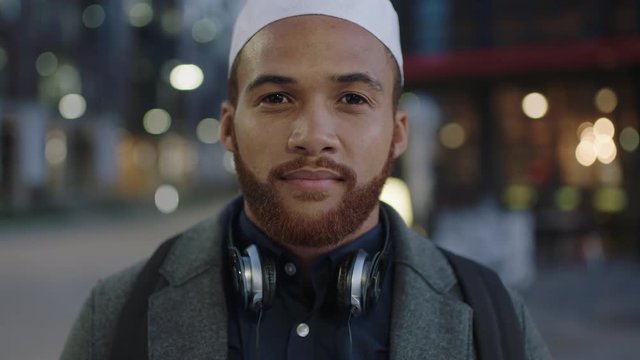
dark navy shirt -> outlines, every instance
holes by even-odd
[[[384,242],[382,229],[379,224],[359,238],[316,259],[311,268],[310,281],[304,281],[298,261],[294,255],[273,242],[247,218],[243,210],[238,219],[236,247],[243,249],[253,243],[263,252],[270,252],[276,260],[276,294],[272,306],[263,312],[259,330],[259,356],[260,360],[305,359],[313,360],[388,359],[389,347],[389,331],[391,308],[391,275],[393,271],[390,260],[385,272],[382,291],[378,300],[365,314],[351,318],[351,342],[348,325],[349,312],[335,305],[337,269],[347,254],[363,249],[371,256],[382,249]],[[258,313],[243,309],[233,290],[228,292],[229,314],[229,359],[257,360],[256,343]]]

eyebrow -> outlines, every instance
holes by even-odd
[[[377,92],[383,92],[383,85],[377,80],[365,73],[356,72],[342,75],[331,76],[333,80],[339,83],[355,83],[360,82],[367,85]],[[295,79],[290,77],[272,74],[265,74],[259,76],[255,79],[246,87],[246,91],[248,92],[252,91],[258,87],[269,83],[281,85],[286,84],[296,84],[297,82]]]
[[[259,76],[255,79],[246,87],[246,91],[249,92],[257,88],[258,87],[269,83],[282,85],[283,84],[295,84],[296,80],[290,77],[283,76],[279,75],[269,74],[265,74]]]
[[[383,87],[381,83],[377,80],[365,73],[348,73],[350,74],[338,75],[333,77],[334,81],[341,83],[354,83],[359,82],[364,83],[376,91],[381,92],[383,91]]]

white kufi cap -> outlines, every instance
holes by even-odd
[[[389,0],[247,0],[246,4],[236,20],[229,55],[229,76],[234,62],[238,54],[246,43],[261,29],[271,23],[285,18],[303,15],[326,15],[346,20],[356,24],[367,30],[382,42],[394,56],[400,70],[401,79],[403,80],[403,62],[399,30],[398,16]]]

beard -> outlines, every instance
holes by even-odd
[[[277,166],[270,170],[266,183],[260,181],[248,167],[237,150],[234,155],[235,166],[241,188],[247,205],[255,217],[259,227],[275,242],[298,247],[319,248],[336,246],[351,233],[355,232],[368,217],[378,203],[382,188],[391,171],[394,159],[394,146],[392,142],[388,156],[381,172],[367,183],[357,187],[357,176],[353,170],[326,157],[318,158],[312,161],[308,158],[303,156]],[[276,188],[276,183],[288,172],[304,167],[304,166],[325,168],[337,172],[343,180],[346,188],[344,194],[335,208],[324,212],[318,212],[313,216],[302,213],[288,207]],[[298,192],[292,195],[296,200],[307,201],[321,201],[330,196],[326,192]],[[236,150],[238,148],[237,141],[233,135]]]

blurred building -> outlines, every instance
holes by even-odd
[[[640,252],[640,169],[639,130],[640,3],[636,0],[543,1],[393,0],[400,15],[405,53],[406,90],[402,103],[410,110],[414,129],[409,152],[396,171],[412,186],[416,222],[435,235],[438,215],[461,213],[471,220],[473,208],[497,222],[493,229],[512,229],[513,212],[520,212],[519,228],[532,227],[540,253],[556,256],[597,257],[606,252]],[[217,141],[219,103],[226,97],[227,52],[233,20],[243,2],[236,0],[110,0],[99,2],[80,0],[4,0],[0,2],[0,212],[28,211],[40,207],[73,206],[97,201],[138,198],[155,202],[166,212],[175,207],[160,200],[200,194],[204,190],[233,186],[231,159]]]
[[[4,0],[0,5],[0,211],[23,211],[43,207],[70,206],[115,198],[152,197],[161,184],[168,184],[177,189],[230,185],[233,179],[224,166],[224,151],[217,143],[217,113],[226,91],[226,60],[230,29],[241,2],[226,0],[155,1],[149,0],[67,1]]]
[[[537,245],[543,255],[583,258],[602,256],[606,253],[627,254],[640,252],[640,157],[638,130],[640,126],[640,1],[494,1],[434,0],[396,2],[405,20],[406,77],[408,90],[426,93],[440,104],[443,120],[439,128],[440,143],[435,162],[437,179],[434,191],[433,218],[443,211],[466,211],[490,199],[499,202],[504,210],[522,211],[534,214]],[[435,221],[430,230],[437,232]]]

